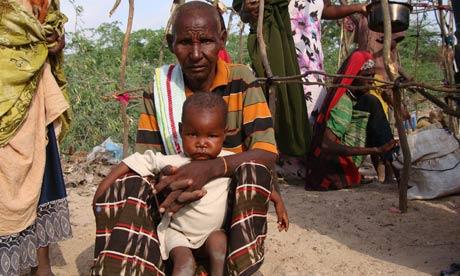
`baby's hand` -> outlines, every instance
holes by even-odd
[[[283,230],[287,232],[287,231],[289,227],[289,220],[288,216],[287,211],[283,202],[281,201],[275,203],[275,209],[277,216],[277,224],[278,230],[281,232]]]

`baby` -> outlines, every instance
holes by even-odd
[[[158,234],[161,252],[163,259],[171,258],[173,263],[173,270],[172,275],[195,275],[195,256],[202,256],[208,259],[210,275],[224,275],[225,258],[227,247],[227,239],[224,231],[222,230],[225,218],[227,205],[227,199],[231,178],[224,177],[212,180],[204,186],[205,194],[201,199],[190,203],[171,216],[165,213],[158,227]],[[183,106],[182,121],[179,125],[184,154],[176,155],[164,155],[147,150],[144,154],[136,153],[123,160],[123,164],[143,177],[159,173],[161,169],[169,165],[179,167],[193,160],[224,159],[219,162],[225,162],[224,157],[233,153],[221,149],[226,136],[226,127],[228,108],[222,97],[212,93],[195,93],[187,98]],[[279,193],[273,190],[269,199],[274,202],[278,220],[278,230],[287,230],[289,224],[286,209]]]

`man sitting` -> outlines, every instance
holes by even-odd
[[[272,118],[261,89],[248,86],[255,78],[247,66],[228,64],[218,59],[218,52],[224,47],[226,36],[225,28],[221,28],[218,11],[212,6],[200,1],[191,1],[179,7],[173,16],[172,33],[167,37],[170,48],[180,64],[165,66],[156,70],[152,92],[144,95],[144,109],[139,119],[136,150],[141,153],[148,149],[169,154],[177,154],[182,152],[178,123],[181,117],[181,107],[187,96],[199,91],[215,93],[223,97],[229,107],[227,122],[228,134],[222,147],[236,154],[225,156],[225,163],[212,160],[193,161],[179,168],[173,168],[156,184],[150,180],[136,175],[116,175],[103,181],[115,183],[106,190],[101,189],[95,196],[94,203],[97,227],[95,253],[96,261],[92,274],[111,273],[120,274],[152,274],[163,273],[164,267],[161,259],[156,232],[156,224],[150,215],[158,210],[150,204],[158,198],[154,194],[168,192],[158,209],[160,213],[174,213],[186,204],[201,198],[203,185],[213,179],[228,176],[233,178],[229,200],[232,205],[229,223],[227,265],[228,274],[250,275],[260,267],[264,254],[264,239],[266,235],[266,217],[269,193],[272,189],[271,169],[277,157]]]

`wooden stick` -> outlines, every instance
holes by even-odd
[[[276,76],[272,77],[273,82],[282,82],[292,80],[298,80],[306,77],[307,75],[312,74],[325,75],[323,76],[330,77],[351,78],[367,80],[371,80],[385,84],[390,85],[394,85],[394,81],[390,81],[382,80],[371,77],[356,76],[350,75],[336,74],[326,73],[322,71],[309,70],[304,72],[303,74],[283,77],[278,77]],[[460,87],[453,86],[447,87],[441,87],[433,85],[420,82],[413,81],[413,78],[409,81],[403,83],[399,86],[403,88],[408,87],[419,87],[424,88],[430,90],[448,93],[460,93]],[[264,82],[268,79],[263,77],[255,79],[258,82]]]
[[[264,7],[264,0],[260,0],[259,3],[259,11],[257,27],[257,39],[259,46],[260,54],[262,61],[264,67],[266,72],[267,78],[272,78],[273,74],[269,63],[266,50],[266,46],[263,35],[263,29]]]
[[[455,117],[460,118],[460,110],[456,109],[452,109],[449,105],[444,102],[428,92],[425,89],[421,88],[407,88],[412,92],[421,94],[426,99],[424,100],[428,100],[434,104],[442,109],[444,113],[448,114]],[[401,67],[398,72],[405,78],[409,80],[410,80],[411,76],[406,73]]]
[[[230,13],[228,23],[226,30],[227,34],[227,36],[230,36],[231,28],[232,28],[233,18],[235,14],[236,13],[232,10]],[[229,39],[227,39],[226,43],[228,44]]]
[[[266,50],[266,46],[263,35],[263,27],[264,11],[265,1],[261,0],[259,2],[259,11],[257,27],[257,39],[259,47],[260,54],[265,71],[267,78],[270,79],[274,76],[273,75],[268,59]],[[275,120],[276,116],[276,94],[274,90],[272,85],[268,85],[267,90],[268,90],[269,104],[270,111],[273,118],[274,124],[276,124]]]
[[[244,49],[243,40],[243,35],[245,27],[245,26],[244,22],[240,21],[239,41],[238,59],[238,63],[241,64],[243,63],[243,53]]]
[[[399,86],[393,89],[394,103],[394,109],[396,122],[396,126],[398,130],[399,138],[402,151],[404,157],[403,166],[399,181],[399,208],[402,213],[407,213],[407,188],[409,177],[411,161],[411,155],[407,139],[406,133],[403,127],[402,118],[401,94]],[[391,56],[390,52],[392,31],[391,29],[390,12],[388,0],[381,0],[384,22],[384,40],[383,57],[386,71],[391,81],[396,80],[396,64],[391,60]]]
[[[127,26],[126,31],[124,37],[122,52],[122,56],[120,70],[120,76],[118,88],[119,90],[123,91],[125,86],[126,80],[126,68],[127,58],[129,46],[129,41],[132,28],[133,19],[134,13],[134,0],[129,0],[129,10]],[[129,148],[129,122],[127,114],[127,106],[121,103],[120,104],[120,110],[123,123],[123,155],[125,158],[128,154]]]

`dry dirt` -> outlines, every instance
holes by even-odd
[[[276,229],[274,211],[272,207],[269,216],[269,233],[266,243],[266,258],[261,269],[264,275],[436,275],[442,270],[448,268],[451,263],[460,262],[460,196],[453,196],[431,201],[410,201],[408,213],[400,214],[390,211],[398,204],[397,189],[395,185],[372,183],[355,189],[326,192],[317,192],[305,191],[301,186],[289,185],[282,185],[281,190],[288,209],[291,223],[289,231],[280,233]],[[90,205],[96,184],[108,170],[108,166],[94,165],[81,172],[74,168],[76,164],[66,163],[64,167],[66,178],[70,185],[68,190],[74,238],[52,247],[52,261],[56,275],[87,275],[92,261],[95,225]]]

